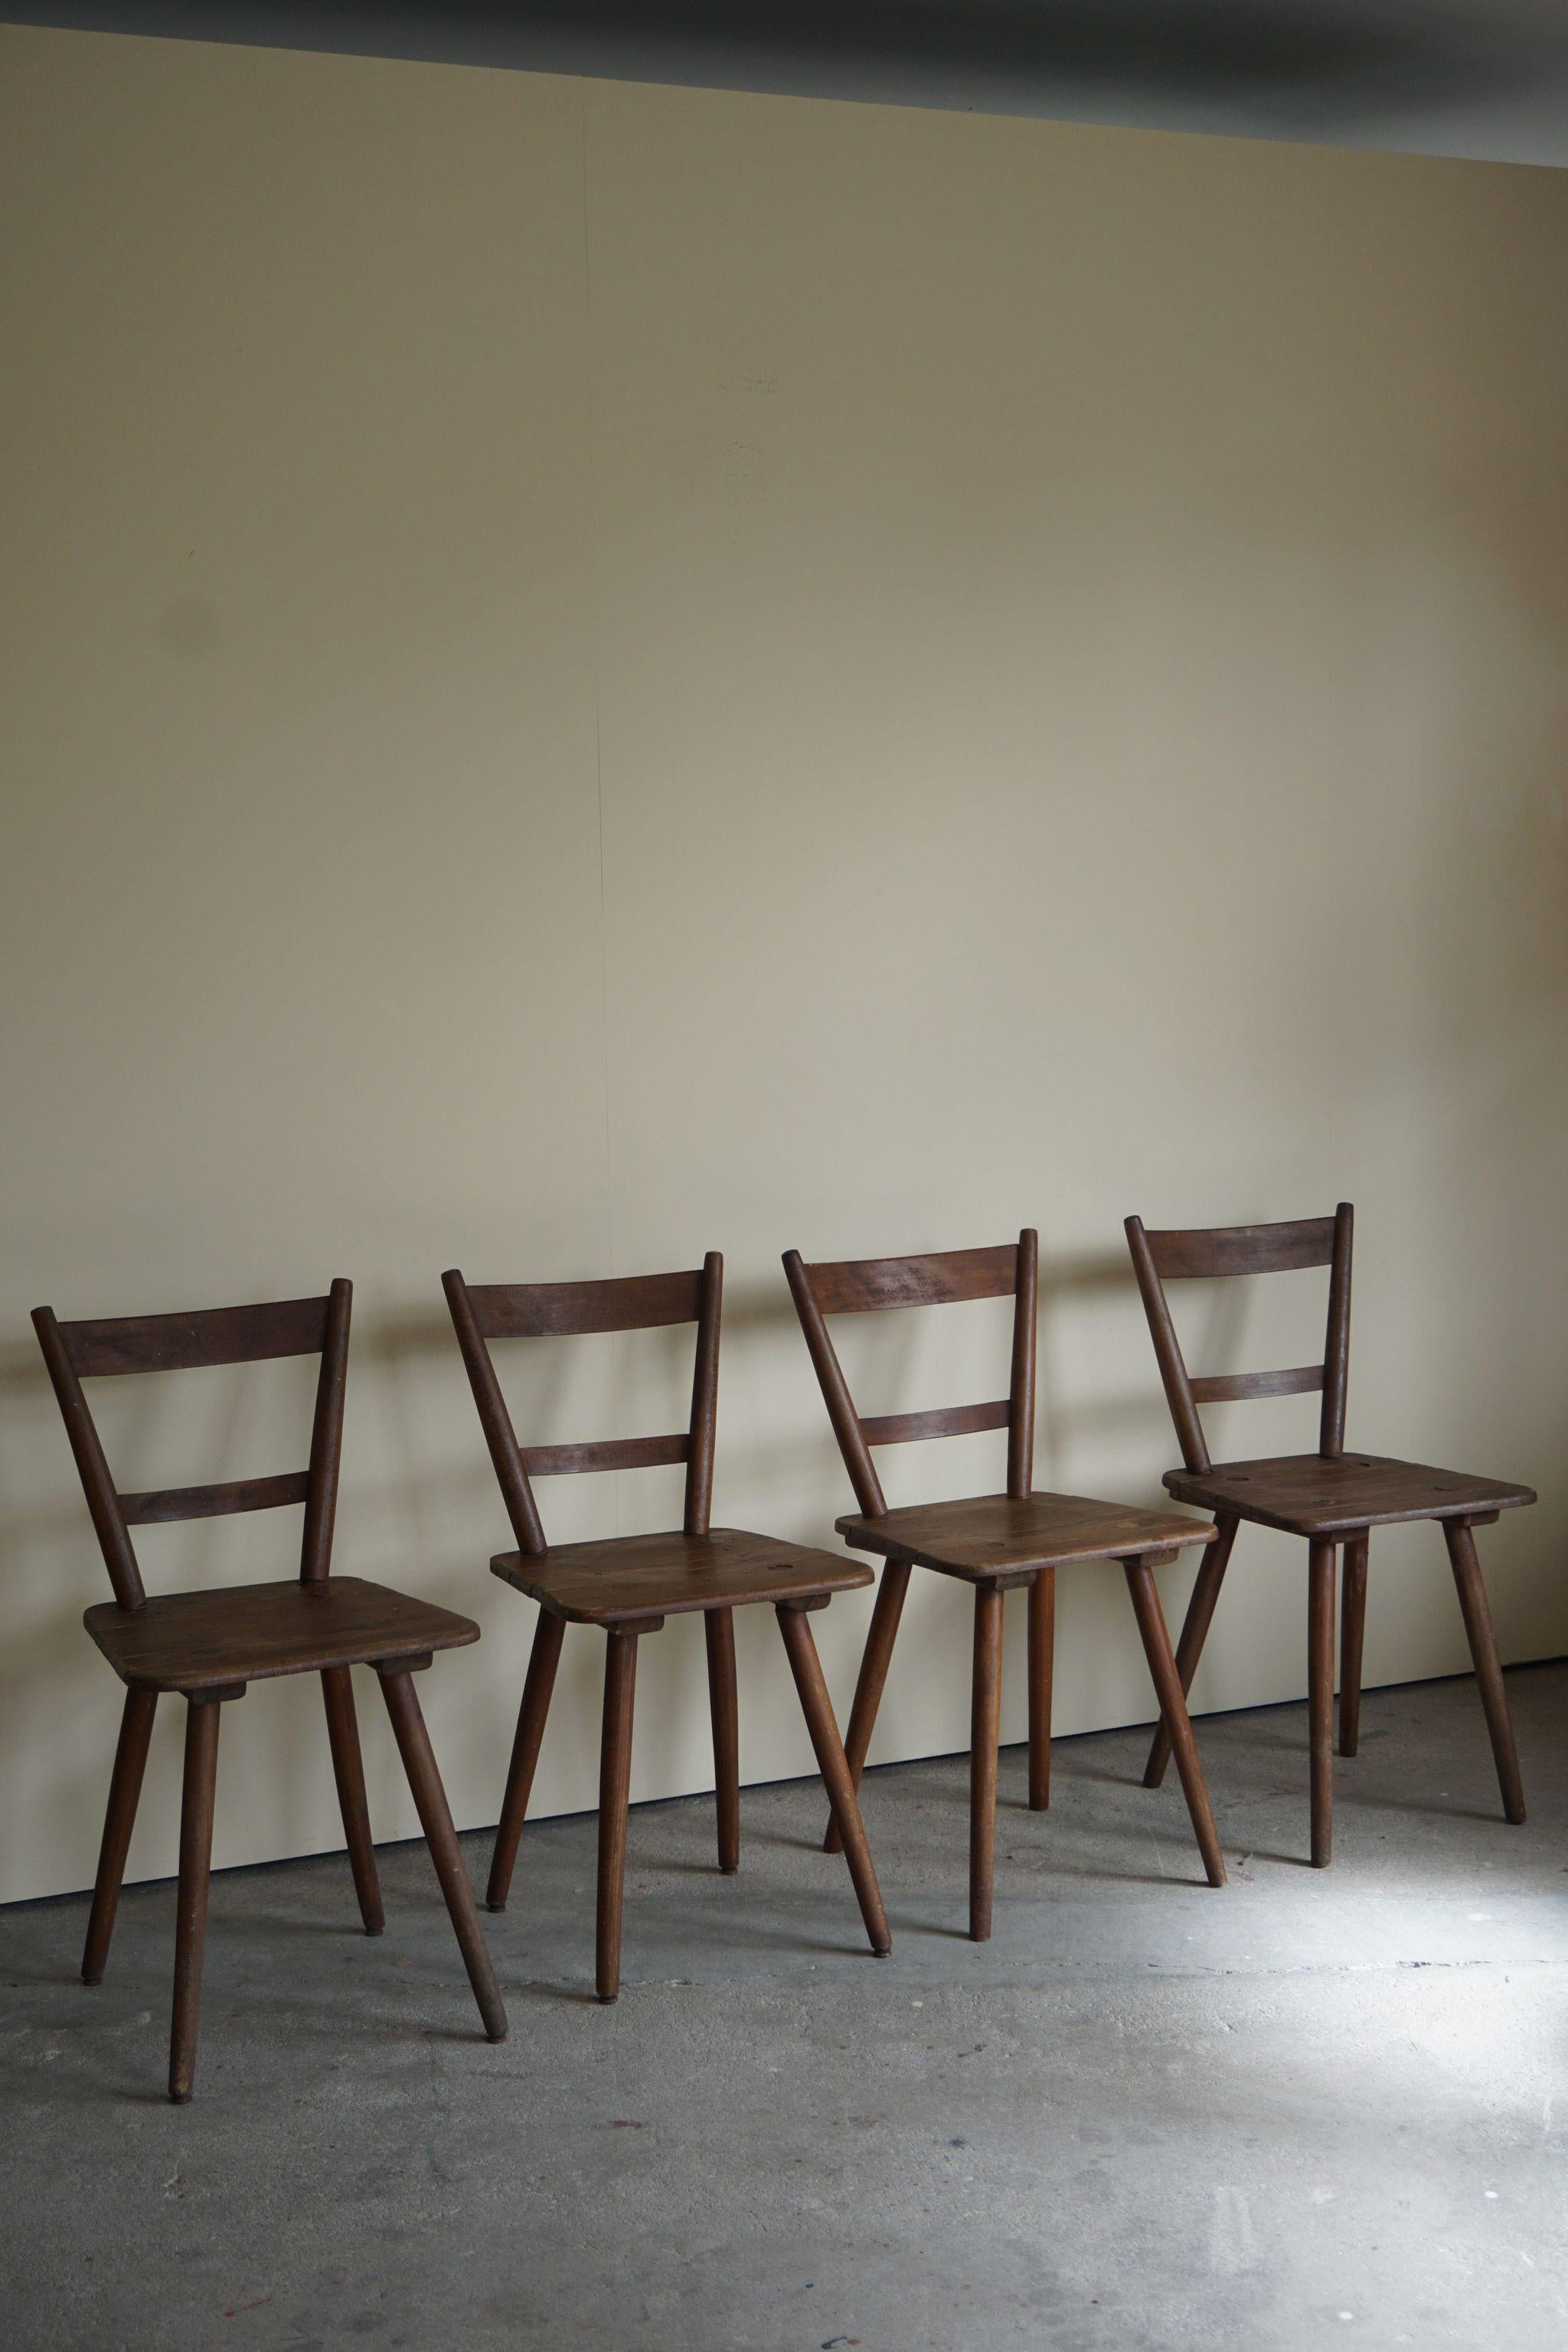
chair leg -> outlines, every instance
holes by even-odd
[[[1217,1538],[1205,1549],[1175,1653],[1175,1664],[1184,1699],[1191,1688],[1228,1565],[1239,1522],[1235,1517],[1216,1517]],[[1143,1778],[1143,1785],[1153,1790],[1161,1786],[1172,1752],[1171,1738],[1163,1715],[1153,1735]]]
[[[810,1736],[873,1951],[880,1958],[890,1951],[890,1934],[858,1806],[853,1777],[838,1731],[806,1611],[786,1603],[777,1607],[775,1612]]]
[[[1141,1557],[1123,1560],[1128,1586],[1161,1712],[1162,1724],[1166,1727],[1209,1884],[1218,1888],[1226,1884],[1226,1873],[1181,1683],[1153,1573],[1146,1559]]]
[[[637,1640],[637,1633],[612,1625],[607,1633],[601,1757],[595,1949],[596,1997],[605,2004],[616,2000],[619,1990],[624,1882]]]
[[[128,1686],[112,1773],[81,1970],[84,1984],[97,1985],[102,1982],[141,1790],[157,1702],[156,1691]]]
[[[740,1797],[737,1676],[732,1609],[725,1608],[705,1612],[704,1622],[714,1752],[719,1864],[721,1873],[733,1874],[740,1866]]]
[[[507,2037],[507,2019],[449,1810],[410,1672],[406,1667],[376,1665],[382,1689],[426,1839],[489,2039],[498,2042]]]
[[[195,2067],[208,1899],[217,1750],[221,1702],[194,1696],[187,1703],[177,1902],[175,1960],[169,2083],[169,2098],[178,2105],[191,2099]]]
[[[385,1926],[369,1820],[351,1671],[347,1665],[321,1670],[321,1680],[333,1767],[353,1881],[366,1935],[380,1936]]]
[[[1310,1759],[1310,1849],[1312,1867],[1326,1868],[1331,1861],[1332,1826],[1333,1705],[1335,1588],[1335,1545],[1328,1540],[1310,1543],[1309,1586],[1309,1715]]]
[[[1341,1757],[1353,1758],[1358,1752],[1363,1655],[1367,1589],[1368,1536],[1365,1532],[1346,1541],[1342,1555],[1339,1741]]]
[[[1031,1811],[1048,1810],[1049,1801],[1054,1638],[1055,1569],[1049,1566],[1040,1570],[1028,1589],[1028,1801]]]
[[[1507,1821],[1515,1825],[1526,1818],[1522,1784],[1488,1596],[1478,1561],[1472,1530],[1467,1522],[1446,1520],[1444,1531],[1487,1722]]]
[[[858,1790],[883,1691],[910,1576],[910,1562],[890,1559],[883,1568],[859,1670],[844,1744],[853,1788]],[[823,1844],[826,1853],[840,1852],[842,1845],[836,1820],[830,1819]]]
[[[979,1585],[975,1590],[972,1698],[969,1936],[973,1941],[986,1941],[992,1933],[996,1780],[999,1737],[1003,1591],[995,1586]]]
[[[501,1812],[493,1850],[486,1899],[489,1911],[504,1912],[551,1700],[565,1628],[564,1620],[541,1608],[523,1689]]]

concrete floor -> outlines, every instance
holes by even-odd
[[[820,1854],[821,1793],[805,1781],[745,1793],[742,1876],[716,1875],[707,1801],[646,1806],[632,1815],[623,1998],[610,2010],[591,2000],[595,1820],[582,1815],[527,1831],[510,1912],[487,1923],[512,2017],[508,2044],[484,2042],[422,1846],[383,1850],[388,1935],[363,1940],[341,1857],[230,1873],[215,1881],[197,2100],[178,2111],[163,2099],[174,1906],[167,1883],[127,1894],[105,1986],[74,1980],[87,1905],[63,1898],[1,1914],[0,2232],[13,2275],[0,2331],[11,2351],[184,2352],[184,2347],[647,2347],[647,2352],[960,2352],[1013,2347],[1100,2352],[1403,2345],[1542,2352],[1568,2344],[1568,1664],[1510,1675],[1531,1820],[1503,1825],[1474,1688],[1467,1680],[1370,1695],[1359,1760],[1339,1766],[1336,1864],[1328,1874],[1306,1868],[1305,1709],[1294,1706],[1205,1720],[1198,1732],[1233,1879],[1225,1892],[1201,1883],[1178,1790],[1138,1786],[1145,1734],[1101,1734],[1057,1744],[1051,1814],[1026,1812],[1023,1750],[1004,1755],[994,1940],[964,1939],[966,1760],[885,1769],[868,1778],[865,1811],[895,1934],[891,1961],[870,1958],[841,1863]],[[489,1838],[465,1843],[481,1885]]]

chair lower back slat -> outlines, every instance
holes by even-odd
[[[1007,1399],[991,1402],[942,1408],[860,1420],[861,1430],[868,1445],[881,1446],[994,1430],[1008,1426],[1011,1410]]]
[[[619,1440],[615,1439],[552,1446],[519,1448],[520,1455],[529,1477],[533,1477],[684,1464],[689,1454],[689,1435],[682,1434]]]
[[[1249,1373],[1194,1378],[1189,1383],[1193,1399],[1198,1405],[1300,1394],[1321,1390],[1324,1383],[1324,1367],[1321,1365]]]
[[[310,1473],[303,1471],[240,1481],[121,1495],[119,1501],[126,1523],[132,1526],[178,1522],[300,1505],[309,1498]]]

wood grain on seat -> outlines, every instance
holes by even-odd
[[[315,1584],[281,1581],[151,1597],[133,1613],[110,1601],[86,1611],[85,1626],[123,1682],[139,1688],[186,1692],[304,1672],[416,1657],[473,1643],[479,1628],[468,1619],[384,1586],[348,1577],[331,1577]]]
[[[1491,1514],[1536,1502],[1532,1489],[1390,1458],[1349,1454],[1290,1455],[1215,1465],[1203,1473],[1171,1471],[1163,1482],[1177,1499],[1310,1538],[1405,1521]]]
[[[871,1583],[873,1570],[823,1552],[749,1532],[720,1528],[700,1537],[676,1531],[598,1540],[552,1548],[543,1556],[507,1553],[491,1560],[491,1571],[568,1622],[595,1625],[742,1605],[812,1600]]]
[[[1004,1580],[1010,1572],[1031,1576],[1044,1568],[1087,1560],[1139,1557],[1214,1540],[1214,1526],[1173,1513],[1153,1512],[1088,1498],[1037,1493],[1024,1498],[995,1495],[909,1507],[875,1516],[847,1515],[835,1524],[848,1543],[972,1581]]]

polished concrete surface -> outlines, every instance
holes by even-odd
[[[1568,2339],[1568,1665],[1510,1674],[1531,1820],[1503,1824],[1474,1686],[1467,1680],[1369,1694],[1359,1759],[1338,1765],[1335,1866],[1308,1869],[1304,1708],[1292,1706],[1203,1720],[1198,1731],[1232,1878],[1223,1892],[1203,1884],[1178,1789],[1139,1786],[1146,1734],[1119,1731],[1058,1743],[1049,1815],[1026,1811],[1024,1751],[1003,1756],[995,1937],[983,1948],[964,1938],[966,1759],[889,1768],[868,1777],[864,1807],[896,1938],[890,1961],[870,1958],[841,1862],[820,1853],[821,1793],[804,1781],[744,1793],[741,1876],[713,1870],[711,1806],[700,1799],[638,1808],[631,1822],[623,1998],[611,2009],[592,2000],[594,1818],[546,1822],[526,1832],[510,1910],[486,1922],[511,2013],[510,2042],[485,2043],[422,1846],[382,1850],[388,1934],[363,1939],[341,1856],[226,1874],[215,1880],[196,2102],[176,2110],[163,2100],[173,1920],[169,1883],[128,1892],[103,1987],[76,1981],[86,1900],[63,1898],[0,1913],[0,2234],[9,2275],[0,2334],[10,2351],[184,2352],[184,2347],[648,2347],[648,2352],[1157,2352],[1360,2345],[1545,2352]],[[464,1843],[480,1885],[489,1839]]]

